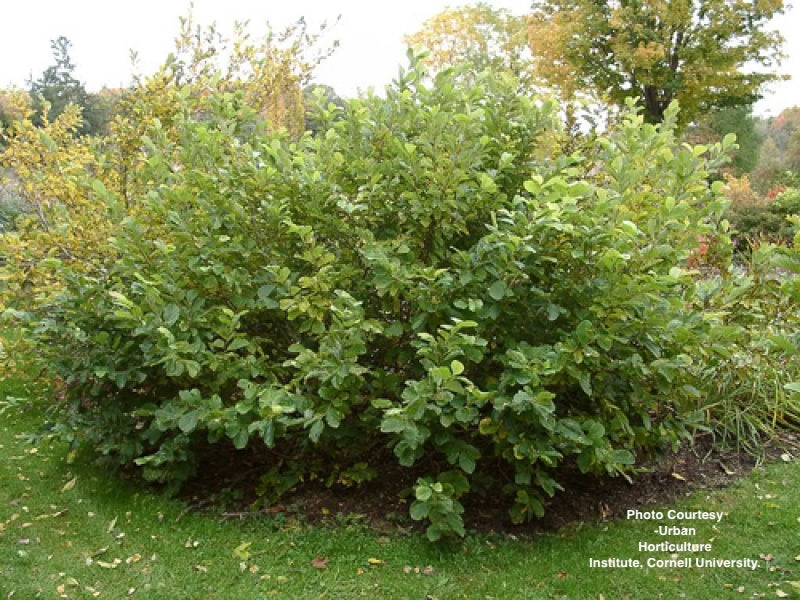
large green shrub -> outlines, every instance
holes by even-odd
[[[703,236],[718,235],[722,203],[707,178],[720,150],[676,145],[673,107],[663,125],[645,124],[633,107],[613,131],[589,143],[583,154],[560,156],[552,105],[516,95],[514,81],[483,73],[468,90],[457,85],[457,75],[448,70],[429,85],[415,63],[384,95],[349,101],[345,112],[332,105],[319,108],[320,133],[296,139],[265,131],[235,94],[213,93],[187,101],[174,126],[180,135],[144,138],[149,153],[141,181],[151,181],[135,215],[124,220],[111,241],[117,260],[94,275],[71,274],[63,295],[34,318],[50,372],[66,382],[54,414],[58,433],[120,465],[137,465],[146,479],[179,484],[198,468],[196,449],[208,442],[283,450],[263,480],[264,496],[273,498],[307,476],[351,482],[382,475],[384,448],[403,466],[420,470],[410,515],[429,521],[429,537],[463,532],[461,496],[468,492],[505,494],[515,522],[543,514],[543,498],[558,491],[557,468],[572,463],[585,473],[629,472],[641,451],[661,451],[685,434],[698,393],[691,367],[709,325],[685,300],[694,280],[681,266]]]

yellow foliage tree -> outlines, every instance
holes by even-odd
[[[522,87],[529,90],[534,87],[533,66],[527,36],[525,18],[516,16],[506,9],[498,9],[484,3],[456,8],[448,8],[424,22],[420,30],[404,37],[405,42],[412,47],[426,50],[425,64],[434,74],[460,63],[471,63],[476,71],[490,68],[496,71],[506,71],[518,78]]]
[[[783,0],[759,0],[752,2],[719,0],[535,0],[528,22],[532,50],[536,60],[537,73],[555,85],[566,83],[608,94],[613,103],[623,106],[627,97],[639,98],[648,122],[661,122],[670,103],[676,99],[682,108],[681,122],[685,124],[714,107],[750,105],[756,100],[763,85],[781,77],[764,69],[753,69],[753,65],[770,68],[780,61],[782,37],[768,28],[770,20],[784,11]]]
[[[139,209],[138,200],[145,194],[158,192],[148,171],[154,140],[163,148],[181,144],[175,124],[180,118],[204,119],[204,105],[211,90],[229,93],[244,107],[255,110],[264,122],[255,124],[299,134],[304,124],[302,90],[315,68],[333,49],[316,50],[324,28],[313,34],[302,19],[279,34],[271,30],[259,39],[250,35],[244,24],[236,24],[231,38],[221,35],[215,26],[197,27],[191,16],[182,19],[175,50],[153,76],[136,78],[133,85],[121,94],[107,135],[91,138],[79,134],[83,122],[80,108],[71,104],[53,120],[47,120],[47,106],[35,116],[24,93],[6,92],[0,96],[0,107],[9,124],[4,128],[0,170],[15,195],[21,198],[27,210],[11,230],[0,233],[0,316],[8,307],[7,316],[23,311],[42,311],[60,288],[64,273],[102,276],[104,266],[115,258],[108,242],[116,225]],[[164,168],[181,169],[177,162]]]
[[[23,120],[25,118],[30,116],[31,110],[30,96],[26,91],[16,88],[5,90],[0,90],[0,127],[6,129],[10,127],[12,123]],[[0,140],[4,134],[0,131]]]
[[[304,127],[303,87],[309,82],[314,70],[337,47],[319,48],[320,40],[328,25],[323,24],[317,32],[310,32],[307,23],[301,19],[278,34],[271,29],[261,37],[252,36],[246,23],[234,23],[232,36],[226,36],[214,25],[203,27],[196,25],[191,14],[183,18],[174,51],[154,76],[137,80],[135,85],[124,94],[118,104],[118,113],[111,126],[111,133],[106,144],[109,187],[120,194],[126,206],[130,208],[134,198],[146,188],[148,182],[137,180],[147,153],[141,143],[142,139],[155,134],[154,126],[159,133],[173,140],[172,125],[176,116],[186,105],[187,99],[202,100],[211,89],[239,94],[243,104],[258,111],[269,129],[285,128],[298,135]]]
[[[37,294],[45,296],[57,287],[57,266],[62,261],[91,266],[101,254],[108,228],[108,221],[104,210],[99,210],[92,196],[87,193],[86,184],[96,161],[89,139],[74,136],[82,123],[79,108],[71,105],[50,123],[43,114],[43,126],[35,127],[29,115],[13,123],[9,132],[9,143],[2,156],[3,164],[13,175],[14,190],[31,212],[17,224],[16,230],[0,235],[0,254],[7,262],[3,277],[9,291],[35,290]]]

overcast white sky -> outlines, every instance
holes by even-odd
[[[130,80],[129,50],[134,49],[139,53],[142,70],[148,72],[161,63],[171,49],[178,27],[178,17],[187,13],[189,0],[144,0],[130,1],[108,0],[5,0],[2,9],[4,27],[0,39],[0,87],[23,86],[31,74],[35,79],[52,62],[50,41],[63,34],[73,42],[71,57],[76,66],[76,75],[91,91],[106,85],[113,87],[126,85]],[[304,15],[311,24],[342,17],[332,34],[340,41],[340,48],[318,69],[316,81],[334,86],[340,95],[346,96],[371,87],[381,88],[396,76],[398,67],[406,62],[402,36],[417,30],[422,22],[447,7],[468,4],[471,0],[194,0],[196,20],[204,25],[215,21],[225,30],[236,20],[250,20],[255,32],[268,20],[277,29]],[[777,115],[783,108],[800,104],[800,38],[796,30],[800,22],[800,9],[794,8],[776,23],[787,39],[786,52],[789,56],[780,70],[793,77],[790,81],[773,85],[773,91],[755,107],[759,115]],[[530,0],[493,0],[491,4],[523,15],[530,6]]]

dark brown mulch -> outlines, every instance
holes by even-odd
[[[184,486],[181,495],[191,509],[218,515],[222,519],[244,519],[271,516],[311,523],[337,523],[360,522],[382,532],[416,530],[422,527],[408,518],[409,492],[420,472],[396,466],[392,457],[386,457],[380,478],[353,487],[326,486],[321,482],[306,482],[282,496],[278,502],[269,505],[258,495],[258,483],[265,468],[264,460],[253,453],[230,451],[220,453],[218,448],[201,458],[202,471]],[[466,509],[465,520],[468,528],[481,533],[498,532],[528,533],[557,530],[572,523],[602,521],[624,517],[628,509],[664,506],[695,491],[725,487],[745,476],[754,468],[756,461],[751,455],[713,449],[704,439],[698,439],[691,447],[687,445],[643,469],[629,481],[623,477],[589,477],[567,467],[556,474],[556,478],[565,489],[547,502],[545,517],[522,526],[510,524],[507,513],[508,507],[498,495],[488,497],[472,494],[462,499]],[[789,436],[767,447],[764,459],[775,459],[789,446],[798,447],[797,437]]]

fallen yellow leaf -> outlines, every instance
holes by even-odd
[[[243,560],[247,560],[250,556],[249,548],[252,544],[252,542],[244,542],[235,548],[232,553],[233,557],[238,558]]]
[[[66,492],[72,490],[76,485],[77,481],[77,477],[74,477],[66,483],[65,484],[62,488],[61,492]]]
[[[112,562],[103,561],[99,560],[94,563],[103,568],[108,569],[114,569],[121,563],[121,559],[115,558]]]
[[[367,562],[371,565],[376,566],[385,564],[385,561],[375,558],[368,558]]]

